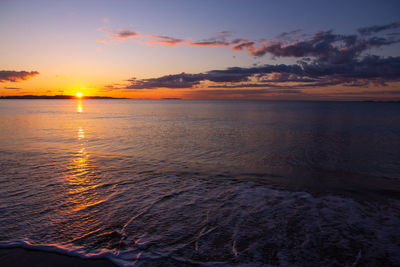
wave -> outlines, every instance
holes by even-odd
[[[400,235],[397,229],[399,223],[400,201],[392,200],[385,203],[369,202],[360,202],[352,199],[330,195],[317,197],[305,192],[294,192],[257,186],[251,183],[244,184],[225,183],[219,186],[203,184],[189,187],[151,198],[143,208],[134,212],[124,208],[126,214],[125,221],[111,231],[103,229],[92,237],[97,241],[90,244],[91,237],[83,236],[79,246],[66,243],[40,243],[29,239],[0,242],[0,248],[23,248],[58,253],[88,259],[104,258],[120,266],[173,264],[222,265],[240,264],[259,265],[265,264],[278,265],[301,265],[306,262],[311,266],[318,265],[381,265],[385,263],[393,264],[400,261],[399,246]],[[157,187],[153,180],[152,188]],[[102,249],[96,249],[99,245]]]

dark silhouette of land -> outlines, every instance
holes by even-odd
[[[21,96],[1,96],[0,99],[127,99],[125,98],[118,98],[102,96],[85,96],[79,97],[68,95],[57,95],[53,96],[41,95],[23,95]]]

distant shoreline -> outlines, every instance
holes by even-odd
[[[128,99],[126,98],[118,98],[102,96],[84,96],[79,98],[79,97],[67,95],[57,95],[53,96],[39,95],[24,95],[20,96],[1,96],[0,99]]]
[[[84,96],[80,97],[68,95],[57,95],[53,96],[41,95],[23,95],[21,96],[0,96],[0,99],[134,99],[132,98],[119,98],[103,96]],[[157,100],[183,100],[180,98],[161,98]],[[146,100],[148,99],[143,99]]]
[[[119,100],[123,99],[130,100],[195,100],[195,101],[199,100],[214,101],[212,100],[219,101],[276,101],[293,102],[291,101],[298,102],[353,102],[376,103],[400,103],[400,100],[281,100],[275,99],[277,100],[247,99],[193,99],[171,98],[160,98],[156,99],[138,98],[121,98],[102,96],[87,96],[79,97],[68,95],[57,95],[53,96],[39,95],[24,95],[20,96],[0,96],[0,100],[5,99],[5,100],[10,99],[25,100],[23,99],[33,100],[48,99],[46,100],[59,99],[63,100],[66,99],[72,99],[76,100],[81,99],[104,99]]]

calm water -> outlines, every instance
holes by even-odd
[[[1,100],[0,106],[0,247],[20,246],[61,251],[88,257],[106,257],[121,265],[182,265],[186,264],[219,265],[243,264],[260,265],[330,266],[375,265],[387,266],[400,264],[400,105],[395,103],[215,101],[60,100]]]

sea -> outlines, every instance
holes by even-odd
[[[106,258],[122,266],[400,266],[400,103],[360,102],[153,100],[109,99],[69,99],[65,100],[0,100],[0,248],[22,247],[90,258]]]

